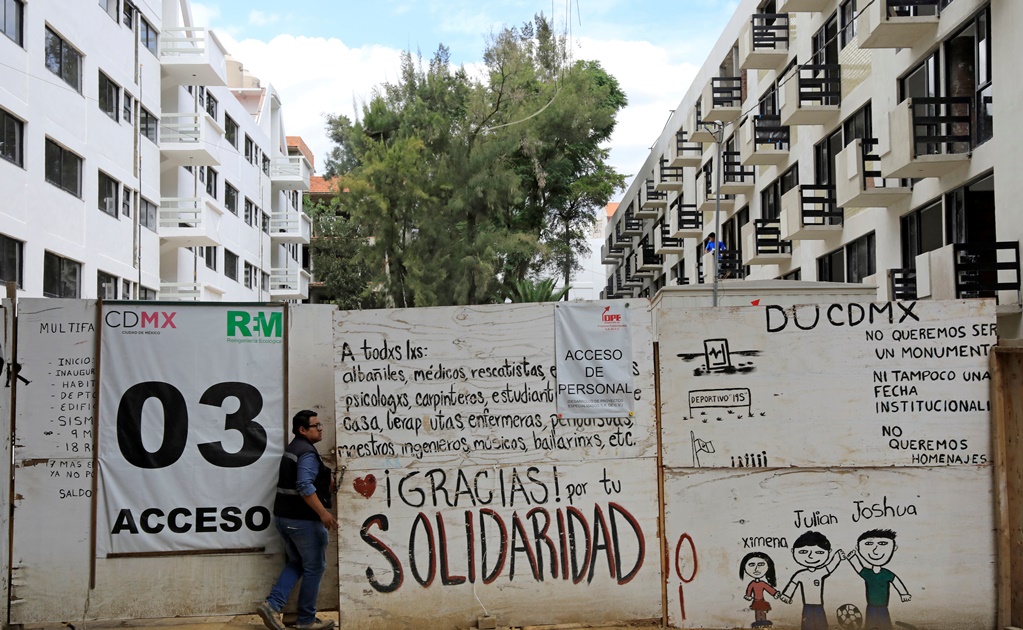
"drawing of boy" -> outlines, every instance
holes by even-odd
[[[797,587],[801,589],[803,604],[800,630],[828,630],[828,623],[823,603],[823,588],[825,579],[833,572],[844,558],[844,554],[840,549],[832,556],[830,542],[825,535],[814,531],[807,531],[798,537],[793,544],[792,551],[795,562],[805,568],[794,573],[779,598],[783,603],[790,604]]]
[[[740,564],[740,580],[748,576],[751,580],[747,586],[744,599],[751,602],[750,609],[754,611],[755,619],[751,626],[753,628],[767,627],[772,625],[771,621],[767,620],[767,612],[771,610],[771,604],[765,600],[765,593],[778,597],[775,566],[773,561],[766,553],[755,551],[745,555]]]
[[[867,607],[866,605],[864,630],[892,630],[892,624],[888,609],[890,588],[893,584],[903,602],[911,601],[911,596],[901,579],[888,569],[883,568],[892,558],[897,548],[895,541],[896,533],[889,529],[876,529],[867,531],[860,535],[857,541],[857,548],[846,556],[854,570],[865,581]]]

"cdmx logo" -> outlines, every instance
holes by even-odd
[[[617,323],[621,322],[621,314],[615,313],[609,313],[611,306],[606,306],[601,315],[601,321],[605,323]]]
[[[147,311],[127,311],[111,310],[105,314],[104,319],[106,326],[112,328],[123,328],[127,329],[134,328],[177,328],[173,320],[177,312]]]
[[[267,312],[261,311],[254,314],[246,311],[227,311],[227,337],[251,337],[276,338],[282,337],[283,325],[283,314],[279,312]]]

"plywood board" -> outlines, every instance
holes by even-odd
[[[808,530],[825,535],[833,555],[858,550],[858,537],[871,530],[884,529],[895,532],[895,552],[883,567],[899,577],[911,599],[904,602],[894,584],[889,591],[888,612],[897,627],[939,629],[991,628],[995,623],[995,548],[990,468],[959,466],[935,468],[747,470],[707,470],[670,471],[666,477],[668,557],[668,614],[672,627],[731,628],[750,625],[755,620],[750,601],[744,600],[751,578],[739,574],[742,561],[751,551],[766,554],[775,568],[777,589],[782,590],[801,567],[795,560],[797,539]],[[839,624],[867,614],[865,579],[856,574],[850,562],[844,559],[823,582],[823,606],[831,627],[854,627]],[[797,589],[790,605],[767,594],[768,620],[783,627],[798,627],[802,610],[801,590]],[[827,573],[820,569],[805,576],[817,581]]]
[[[661,618],[659,543],[657,538],[656,459],[484,467],[470,466],[383,470],[379,475],[350,473],[341,489],[341,596],[344,628],[371,630],[464,628],[474,625],[478,615],[493,614],[502,626],[582,622],[592,623]]]
[[[656,454],[650,317],[646,299],[627,302],[632,310],[636,412],[628,418],[562,419],[555,413],[554,304],[528,304],[347,312],[335,313],[334,344],[335,348],[338,448],[349,471],[428,465],[528,463],[650,457]]]
[[[899,466],[982,465],[991,463],[988,353],[996,341],[994,303],[986,300],[817,305],[786,307],[683,308],[658,312],[661,401],[665,465],[671,467]]]

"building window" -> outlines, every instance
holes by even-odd
[[[249,289],[253,289],[255,286],[255,267],[246,261],[243,268],[244,269],[243,278],[244,286]]]
[[[80,198],[82,196],[81,185],[82,159],[70,151],[62,147],[50,139],[47,139],[45,149],[45,176],[47,181],[64,190]]]
[[[204,167],[206,174],[205,179],[207,195],[215,200],[218,199],[218,173],[210,167]]]
[[[125,185],[122,190],[122,205],[121,203],[122,214],[126,217],[130,217],[132,208],[132,190]]]
[[[948,97],[970,97],[973,102],[973,117],[974,147],[993,138],[993,101],[991,55],[990,8],[986,8],[944,44],[944,50],[946,57],[945,72]]]
[[[262,170],[265,175],[269,177],[270,175],[270,161],[268,157],[264,154],[262,157]]]
[[[122,282],[122,291],[121,300],[128,300],[132,299],[133,285],[134,284],[130,281],[125,278]]]
[[[270,215],[264,212],[262,215],[262,231],[267,234],[271,233],[270,232]]]
[[[224,273],[226,277],[236,281],[238,280],[238,256],[226,249],[224,251]]]
[[[81,82],[81,54],[47,26],[46,30],[45,53],[45,64],[48,69],[80,93],[82,89]]]
[[[158,119],[145,108],[140,106],[139,117],[139,128],[141,135],[145,137],[154,143],[158,143]]]
[[[155,55],[158,54],[157,46],[158,42],[157,38],[157,34],[155,30],[144,17],[140,16],[139,23],[139,33],[140,41],[145,48]]]
[[[268,273],[262,271],[261,276],[261,289],[264,291],[269,292],[269,286],[270,284],[269,279],[270,277]]]
[[[780,280],[784,280],[801,281],[801,269],[797,269],[781,276]]]
[[[0,109],[0,156],[9,161],[19,166],[23,166],[23,137],[24,123],[4,110]]]
[[[238,190],[225,181],[225,206],[227,210],[236,215],[238,214],[238,206],[237,202],[238,196]]]
[[[118,192],[121,186],[119,182],[102,172],[98,173],[98,209],[115,218],[118,218]]]
[[[99,72],[98,102],[100,109],[116,122],[118,120],[119,110],[119,100],[121,88],[103,73]]]
[[[205,261],[206,267],[214,271],[217,271],[217,246],[208,246],[204,248],[203,256]]]
[[[23,282],[23,242],[0,234],[0,281],[5,282],[15,282],[19,288],[22,288]]]
[[[144,198],[140,197],[139,218],[140,224],[154,232],[157,232],[158,216],[158,206]]]
[[[850,283],[862,283],[865,278],[872,275],[876,272],[876,257],[875,234],[871,233],[857,239],[848,244],[845,249],[846,267],[846,281]]]
[[[257,164],[256,152],[256,148],[253,140],[246,133],[244,143],[244,150],[245,158],[252,164]]]
[[[124,25],[133,28],[135,11],[135,7],[130,0],[124,0],[123,4],[122,19]]]
[[[233,148],[237,149],[237,138],[239,127],[237,123],[229,116],[225,114],[225,138],[230,143]]]
[[[0,4],[0,28],[2,28],[4,34],[20,46],[23,46],[23,10],[24,4],[23,0],[3,0]]]
[[[844,282],[845,277],[844,260],[844,249],[840,248],[819,258],[818,259],[818,281],[835,282]]]
[[[106,300],[113,300],[117,299],[117,293],[119,286],[118,279],[114,276],[101,271],[97,271],[97,297]]]
[[[130,124],[133,119],[134,98],[125,89],[123,96],[123,104],[122,117],[125,122]]]
[[[138,299],[145,301],[155,301],[157,298],[157,292],[152,289],[144,287],[139,287],[139,292]]]
[[[251,226],[254,220],[256,212],[254,203],[250,200],[247,197],[244,202],[244,210],[243,219],[245,223]]]
[[[116,22],[118,18],[118,0],[99,0],[98,3],[101,8]]]
[[[840,48],[844,49],[856,36],[856,18],[858,14],[857,9],[857,0],[845,0],[840,6],[839,12],[841,25],[840,38]]]
[[[207,92],[206,97],[206,106],[205,106],[207,114],[215,120],[219,119],[218,118],[218,114],[219,104],[217,100],[211,93]]]
[[[941,248],[945,243],[943,228],[943,215],[941,202],[938,201],[910,213],[901,218],[900,227],[902,264],[904,269],[916,269],[916,256]]]
[[[80,263],[46,252],[44,257],[43,288],[44,297],[59,298],[80,298],[81,267]]]

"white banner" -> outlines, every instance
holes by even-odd
[[[632,415],[635,401],[630,319],[630,311],[627,304],[619,302],[608,303],[589,302],[558,304],[555,310],[555,344],[557,379],[557,412],[561,417],[570,418],[599,417],[623,417]]]
[[[234,550],[277,547],[277,538],[272,528],[271,509],[285,439],[283,309],[279,307],[146,304],[104,304],[101,331],[99,446],[100,488],[97,522],[97,555],[200,550]]]

